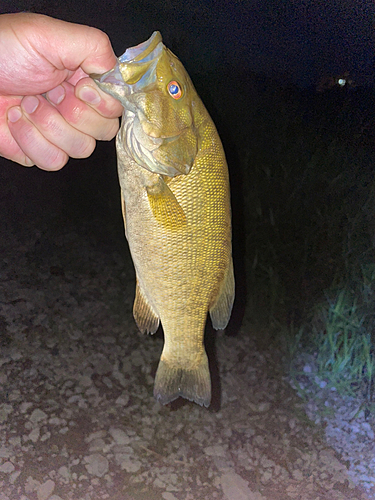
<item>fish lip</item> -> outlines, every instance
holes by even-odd
[[[103,74],[90,74],[89,76],[96,82],[100,84],[105,84],[105,83],[117,85],[124,86],[124,84],[121,73],[120,72],[118,63],[116,63],[115,67]]]
[[[147,60],[151,60],[155,57],[154,52],[162,42],[162,38],[159,31],[154,31],[149,39],[133,47],[128,48],[118,59],[120,63],[139,62],[146,62]]]
[[[127,48],[123,55],[118,57],[115,67],[103,74],[91,74],[90,77],[104,90],[107,85],[113,85],[120,87],[127,88],[127,90],[122,89],[121,94],[130,94],[146,87],[153,82],[155,78],[154,69],[164,46],[162,42],[161,32],[155,31],[148,40],[134,47]],[[133,83],[126,80],[131,80],[131,70],[127,76],[127,68],[136,68],[139,67],[139,75]]]

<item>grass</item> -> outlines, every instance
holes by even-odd
[[[313,358],[314,369],[311,373],[312,377],[319,381],[323,381],[327,388],[335,388],[339,393],[353,396],[361,394],[367,402],[371,403],[373,391],[375,366],[375,359],[371,331],[368,327],[372,320],[373,313],[369,302],[365,300],[359,288],[352,290],[344,286],[335,293],[317,306],[310,321],[301,326],[292,346],[291,355],[293,374],[293,363],[297,358],[295,345],[302,346],[304,351],[310,353]]]

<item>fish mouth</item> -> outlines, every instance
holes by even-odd
[[[91,74],[90,76],[98,85],[103,90],[109,93],[120,100],[126,96],[143,90],[156,80],[156,73],[155,69],[164,47],[160,32],[155,31],[148,40],[126,50],[124,54],[119,57],[114,68],[103,74]]]
[[[151,55],[154,51],[162,41],[162,37],[159,31],[155,31],[148,40],[139,44],[136,46],[128,48],[123,55],[118,58],[121,63],[130,62],[130,61],[135,62],[144,61],[151,56],[151,59],[155,58],[155,55]]]

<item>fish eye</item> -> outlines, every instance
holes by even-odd
[[[176,99],[176,100],[181,98],[182,96],[182,89],[180,85],[177,81],[170,81],[167,86],[167,89],[172,98]]]

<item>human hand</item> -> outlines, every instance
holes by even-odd
[[[122,105],[116,100],[100,90],[87,74],[107,72],[115,65],[116,59],[107,35],[95,28],[66,22],[38,14],[21,13],[0,15],[0,155],[26,166],[36,165],[44,170],[57,170],[63,167],[70,157],[77,158],[88,157],[93,151],[97,140],[111,140],[115,135],[119,127],[118,119],[122,111]]]

